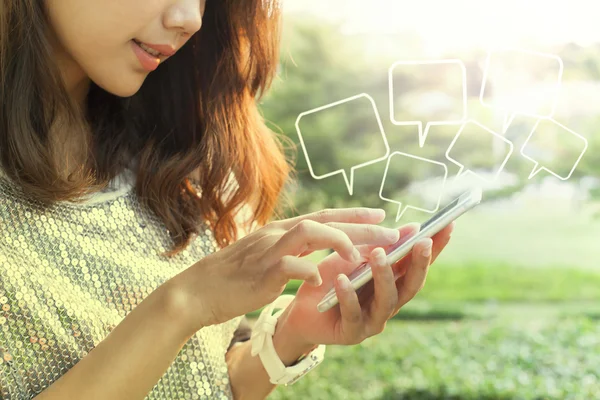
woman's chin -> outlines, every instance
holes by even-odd
[[[118,79],[99,79],[94,81],[97,85],[106,91],[116,96],[125,98],[133,96],[139,91],[147,76],[147,74],[137,73],[130,73],[128,74],[124,73]]]

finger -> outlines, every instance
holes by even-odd
[[[449,243],[451,235],[455,227],[455,222],[452,222],[435,235],[433,237],[432,257],[431,264],[436,260],[438,256],[445,247]]]
[[[327,223],[326,225],[345,232],[355,245],[359,245],[386,246],[396,243],[400,237],[400,232],[396,229],[370,224],[342,223]]]
[[[419,232],[421,224],[419,223],[409,223],[398,228],[400,235],[398,242],[392,245],[384,247],[386,254],[390,253],[396,248],[407,241]],[[412,253],[410,253],[398,261],[392,266],[393,278],[395,282],[399,277],[403,276],[411,262]],[[374,287],[372,282],[370,282],[362,287],[358,298],[370,298],[374,292]],[[375,247],[370,245],[362,245],[357,247],[363,258],[368,259],[370,254]]]
[[[336,280],[335,289],[339,301],[341,317],[340,334],[346,344],[354,344],[360,341],[363,324],[363,316],[358,297],[347,276],[343,274],[339,274]]]
[[[451,234],[454,228],[454,222],[452,222],[432,237],[433,242],[432,251],[432,256],[430,264],[432,264],[437,258],[441,252],[449,242]],[[407,255],[407,256],[400,260],[395,263],[392,267],[394,271],[394,275],[395,279],[402,277],[406,272],[410,266],[412,262],[412,252]]]
[[[410,267],[407,270],[405,276],[396,282],[398,297],[398,301],[395,309],[394,314],[417,294],[421,290],[425,283],[427,274],[431,259],[433,242],[429,237],[421,240],[415,244],[412,251]]]
[[[277,221],[277,225],[287,230],[291,229],[303,220],[310,220],[321,223],[338,222],[356,223],[377,224],[383,221],[385,217],[385,211],[382,209],[377,209],[362,207],[356,207],[354,208],[347,208],[325,209],[317,212],[299,216],[279,221]]]
[[[399,240],[395,243],[385,247],[384,248],[387,254],[403,244],[420,231],[420,223],[410,223],[397,228],[399,232]]]
[[[372,250],[378,247],[383,247],[387,255],[396,248],[403,244],[413,236],[419,231],[420,224],[416,223],[409,223],[411,224],[404,225],[397,229],[399,233],[399,239],[394,243],[386,246],[370,245],[360,245],[356,246],[362,256],[367,257],[371,254]]]
[[[395,310],[398,300],[398,294],[391,266],[387,263],[385,252],[380,248],[373,250],[369,263],[372,267],[374,286],[374,297],[371,303],[369,315],[366,328],[368,337],[381,333],[387,321]]]
[[[397,242],[400,238],[400,231],[395,228],[389,228],[377,225],[367,224],[335,223],[326,223],[325,225],[338,229],[346,233],[355,245],[362,257],[368,257],[374,248],[388,246]],[[303,257],[312,253],[314,250],[309,249],[301,253],[298,257]]]
[[[278,241],[272,245],[270,250],[266,253],[264,262],[268,265],[275,264],[278,260],[287,255],[297,256],[309,250],[317,250],[333,248],[336,251],[346,260],[357,263],[361,260],[360,254],[346,233],[337,229],[331,227],[311,220],[305,220],[298,223],[296,226],[284,233]]]
[[[320,286],[322,283],[322,279],[317,265],[306,259],[303,259],[292,256],[283,256],[277,266],[268,272],[276,276],[277,284],[286,284],[293,279],[303,280],[314,286]]]

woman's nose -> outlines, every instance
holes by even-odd
[[[172,30],[177,30],[190,36],[197,32],[201,28],[202,22],[201,0],[179,0],[170,6],[165,15],[163,23],[166,28]]]

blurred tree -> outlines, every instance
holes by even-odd
[[[357,170],[355,177],[355,195],[350,196],[342,175],[336,175],[323,180],[316,180],[310,174],[295,126],[298,115],[306,111],[363,93],[368,93],[376,103],[391,152],[400,151],[446,163],[451,175],[458,167],[447,160],[445,154],[460,126],[443,126],[431,128],[425,148],[419,148],[416,126],[395,126],[390,122],[388,69],[395,60],[409,58],[401,43],[411,43],[413,33],[397,34],[393,40],[400,44],[397,54],[389,50],[389,37],[384,40],[379,54],[371,36],[344,35],[340,26],[309,18],[295,17],[285,20],[279,70],[272,88],[261,103],[261,110],[273,129],[289,137],[297,146],[296,160],[297,180],[294,199],[296,212],[305,212],[323,207],[359,205],[382,206],[379,193],[386,160]],[[373,129],[373,112],[369,105],[356,108],[336,107],[311,120],[307,131],[311,164],[316,173],[322,174],[382,156],[384,149]],[[463,60],[467,68],[468,118],[473,118],[491,129],[498,129],[498,118],[488,109],[483,109],[479,103],[479,98],[485,53],[475,51],[447,56]],[[564,61],[564,77],[586,80],[600,79],[600,45],[584,47],[567,45],[556,51]],[[395,107],[396,120],[415,120],[410,110],[426,91],[423,85],[443,92],[445,83],[442,77],[432,77],[428,83],[418,83],[414,75],[400,71],[394,74],[394,83],[408,106]],[[532,120],[517,118],[505,136],[513,142],[515,151],[506,167],[507,171],[517,174],[524,183],[532,169],[532,163],[519,155],[520,146],[531,130]],[[597,175],[600,165],[600,141],[591,134],[600,121],[598,116],[579,123],[579,132],[588,132],[589,148],[574,176]],[[459,155],[464,164],[491,170],[501,162],[496,155],[485,150],[493,145],[488,138],[474,139]],[[394,178],[385,184],[388,192],[401,192],[412,180],[424,178],[421,166],[394,171]]]

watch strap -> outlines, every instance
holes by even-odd
[[[279,357],[273,346],[272,337],[275,331],[278,318],[295,297],[292,295],[282,295],[273,302],[264,308],[254,326],[251,335],[251,352],[252,356],[259,355],[262,363],[270,378],[270,382],[278,385],[282,384],[287,385],[294,383],[308,372],[321,363],[323,359],[325,350],[325,345],[320,345],[294,364],[290,366],[286,367]],[[281,309],[273,315],[273,310],[278,308]]]

